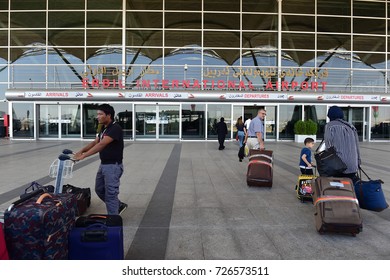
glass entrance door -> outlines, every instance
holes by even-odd
[[[60,107],[60,113],[61,117],[59,122],[61,126],[61,137],[64,138],[80,138],[81,134],[80,111],[80,105],[78,104],[72,104],[68,105],[59,105]]]
[[[364,107],[340,107],[343,111],[344,115],[344,120],[345,120],[355,126],[356,129],[359,137],[359,141],[365,141],[366,139],[365,131],[366,129],[365,125],[367,122],[365,121],[366,117]]]
[[[180,114],[179,105],[139,105],[135,104],[136,128],[136,139],[179,139]]]
[[[56,105],[49,104],[51,105],[38,105],[37,111],[38,117],[39,126],[38,133],[38,138],[59,138],[59,126],[58,128],[59,120],[59,105],[55,104]]]
[[[80,113],[80,105],[78,104],[61,105],[53,104],[41,104],[37,106],[38,124],[38,138],[81,138]]]
[[[158,109],[159,117],[158,116],[159,124],[159,128],[158,130],[160,139],[164,138],[169,139],[178,139],[179,137],[180,116],[179,105],[157,105]]]
[[[157,124],[156,117],[157,113],[156,109],[156,105],[135,105],[136,127],[136,134],[135,138],[142,139],[155,139],[156,137],[156,122]]]

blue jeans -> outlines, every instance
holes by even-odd
[[[120,181],[123,171],[123,164],[100,164],[98,171],[96,175],[95,186],[95,191],[99,198],[106,204],[107,214],[112,215],[117,215],[119,207],[120,202],[118,197],[119,191]]]
[[[239,142],[239,146],[241,147],[243,146],[243,142],[245,137],[245,135],[244,131],[240,131],[236,132],[238,133]]]

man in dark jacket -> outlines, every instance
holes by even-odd
[[[227,126],[225,122],[223,117],[221,117],[220,122],[216,124],[216,129],[218,137],[219,145],[219,150],[223,150],[225,148],[224,143],[226,136],[228,132]]]

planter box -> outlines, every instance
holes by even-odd
[[[299,143],[303,143],[306,138],[308,137],[313,138],[316,143],[316,135],[301,135],[295,134],[295,142]]]

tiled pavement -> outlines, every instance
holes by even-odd
[[[237,142],[227,142],[225,150],[219,152],[217,142],[126,142],[124,161],[125,171],[122,177],[120,198],[130,206],[123,214],[126,259],[189,259],[193,260],[232,259],[315,259],[390,259],[390,210],[386,209],[380,213],[363,210],[363,232],[354,237],[334,234],[319,235],[315,230],[312,204],[298,202],[294,189],[299,171],[297,165],[301,144],[290,142],[266,142],[266,148],[275,151],[274,184],[272,188],[247,187],[245,178],[247,159],[240,163],[237,156],[238,148]],[[0,139],[0,211],[5,209],[34,179],[43,184],[54,184],[54,179],[48,177],[49,166],[64,148],[76,150],[87,143],[82,141],[13,141]],[[390,147],[389,143],[360,143],[364,170],[374,178],[380,178],[385,181],[384,188],[385,195],[390,202]],[[94,179],[99,162],[98,157],[94,156],[74,165],[73,178],[63,181],[80,187],[90,187],[93,193],[92,204],[87,213],[105,213],[105,207],[93,191]]]

